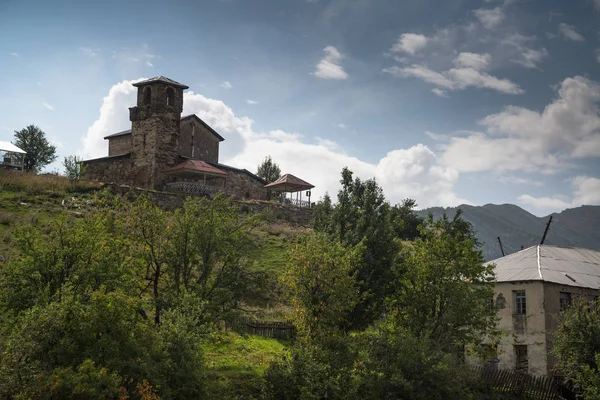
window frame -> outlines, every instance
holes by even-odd
[[[513,290],[513,304],[514,308],[513,313],[515,315],[527,315],[527,301],[526,290]]]

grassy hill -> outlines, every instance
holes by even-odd
[[[51,175],[27,175],[13,174],[0,171],[0,257],[0,269],[3,262],[15,255],[15,234],[22,225],[33,224],[43,231],[48,230],[65,218],[84,218],[107,194],[99,184],[86,182],[70,181],[63,177]],[[238,334],[231,332],[221,332],[207,337],[204,349],[208,371],[207,394],[210,399],[251,399],[260,392],[260,377],[268,364],[285,350],[287,343],[273,339]],[[246,261],[251,269],[264,272],[267,285],[262,293],[251,294],[244,307],[262,320],[282,320],[290,315],[290,307],[282,301],[279,279],[286,271],[288,249],[298,234],[304,233],[308,229],[270,218],[252,230]]]

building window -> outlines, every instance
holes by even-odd
[[[572,300],[571,293],[567,292],[560,292],[560,311],[562,312],[566,310],[571,304]]]
[[[525,290],[521,290],[517,291],[513,291],[514,305],[514,314],[525,315],[526,313],[526,294]]]
[[[151,89],[150,87],[146,87],[144,90],[143,97],[143,102],[146,106],[147,105],[151,103]]]
[[[515,362],[516,360],[515,369],[517,372],[528,373],[528,362],[527,345],[514,345],[515,353]]]
[[[167,87],[167,100],[166,98],[167,105],[173,106],[174,104],[174,96],[175,94],[173,89],[169,87],[168,89]]]

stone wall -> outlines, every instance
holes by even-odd
[[[179,153],[185,157],[218,163],[219,155],[219,139],[202,124],[192,117],[182,120],[180,125],[179,148]]]
[[[263,200],[267,200],[267,192],[264,187],[264,183],[261,182],[247,173],[240,170],[227,169],[228,175],[225,189],[227,194],[238,200],[249,200],[247,199]]]
[[[108,156],[113,156],[122,155],[132,152],[132,138],[130,134],[124,135],[111,138],[108,139],[109,145]]]
[[[113,182],[117,183],[128,184],[132,182],[131,178],[129,174],[132,166],[131,158],[129,154],[116,156],[83,161],[84,168],[82,176],[82,179],[86,180],[106,182],[108,183]]]

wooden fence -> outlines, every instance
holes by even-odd
[[[278,339],[289,340],[293,338],[295,334],[295,329],[292,323],[288,322],[267,322],[252,320],[248,318],[244,318],[233,321],[227,322],[225,326],[227,330],[232,330],[241,333],[266,337]]]
[[[564,399],[561,395],[565,389],[562,386],[562,379],[558,377],[538,377],[509,370],[504,370],[491,368],[478,367],[474,369],[482,376],[483,380],[495,390],[504,393],[512,393],[524,399],[539,400],[555,400]]]

